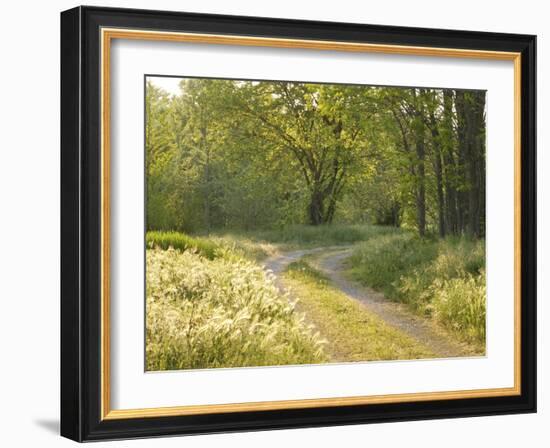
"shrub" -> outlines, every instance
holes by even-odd
[[[354,276],[362,282],[376,289],[384,292],[390,299],[399,300],[404,300],[399,291],[399,281],[403,274],[429,263],[436,255],[436,247],[432,242],[415,237],[412,233],[402,232],[388,235],[382,235],[364,242],[355,249],[351,258]]]
[[[194,251],[210,259],[215,258],[219,245],[205,238],[193,237],[180,232],[170,231],[149,231],[146,235],[146,243],[148,248],[152,248],[155,247],[163,249],[173,248],[183,252],[184,251]]]
[[[189,251],[198,253],[209,259],[213,259],[220,256],[237,257],[241,257],[258,261],[263,259],[275,252],[274,247],[267,243],[260,243],[243,237],[237,238],[232,235],[213,235],[207,238],[203,237],[193,237],[181,232],[171,231],[167,232],[161,231],[149,231],[146,235],[147,248],[158,248],[165,249],[172,248],[182,252]]]
[[[485,326],[486,316],[486,282],[485,271],[476,277],[468,273],[461,277],[444,280],[437,280],[432,284],[433,304],[434,316],[440,321],[462,335],[468,340],[480,342],[485,341],[486,330]]]
[[[485,248],[484,241],[474,241],[463,238],[450,238],[442,240],[421,239],[411,234],[402,232],[390,235],[382,235],[360,244],[351,257],[352,275],[361,282],[383,292],[390,299],[406,303],[419,313],[430,316],[456,332],[462,339],[473,342],[483,343],[485,338]]]
[[[296,314],[294,304],[290,302],[288,297],[280,294],[271,277],[261,268],[243,258],[221,257],[211,260],[197,253],[186,251],[151,249],[147,251],[146,365],[148,370],[164,370],[315,363],[324,362],[323,340]]]

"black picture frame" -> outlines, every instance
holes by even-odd
[[[79,441],[306,427],[536,412],[536,53],[536,36],[525,35],[293,20],[92,7],[78,7],[61,13],[61,435]],[[163,31],[298,39],[322,41],[368,43],[423,47],[453,48],[521,53],[521,305],[520,310],[521,332],[521,395],[511,396],[326,407],[106,420],[101,418],[101,252],[100,248],[101,228],[100,140],[101,134],[100,31],[101,27],[156,30]]]

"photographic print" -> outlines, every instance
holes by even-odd
[[[149,75],[145,77],[146,317],[146,371],[271,366],[485,356],[486,346],[485,208],[486,91],[235,79],[196,78]]]
[[[61,13],[61,435],[77,441],[136,438],[536,412],[536,36],[514,34],[106,8],[80,6]]]

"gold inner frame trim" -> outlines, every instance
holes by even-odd
[[[422,401],[511,396],[521,394],[521,229],[521,53],[447,48],[293,39],[150,31],[130,29],[101,28],[101,35],[101,225],[101,341],[101,420],[193,415],[234,412],[295,409]],[[463,58],[513,61],[514,65],[514,279],[514,387],[469,390],[413,393],[291,400],[252,402],[224,404],[126,409],[120,410],[110,408],[111,395],[110,342],[110,148],[110,48],[113,39],[121,39],[262,47],[393,54],[401,55]]]

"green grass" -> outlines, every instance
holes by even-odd
[[[213,235],[209,237],[193,236],[180,232],[172,231],[149,231],[146,235],[146,243],[148,248],[156,248],[165,249],[172,248],[181,252],[187,251],[197,253],[211,260],[221,257],[240,257],[255,261],[259,261],[274,253],[275,248],[268,243],[255,241],[254,240],[229,234]]]
[[[288,226],[283,229],[269,230],[261,230],[246,232],[213,232],[210,236],[198,235],[189,235],[181,232],[167,231],[148,231],[146,238],[148,247],[158,247],[165,250],[171,247],[180,251],[194,251],[210,259],[223,255],[224,250],[228,250],[234,255],[239,255],[251,260],[260,261],[279,250],[306,249],[312,247],[346,245],[352,244],[385,235],[400,234],[400,230],[393,227],[368,225],[347,225],[334,224],[321,226],[298,225]]]
[[[192,236],[177,232],[147,232],[148,254],[153,248],[166,249],[173,248],[175,253],[192,255],[204,260],[223,264],[236,277],[232,280],[225,278],[229,285],[240,282],[239,271],[233,271],[231,266],[246,262],[253,264],[280,250],[354,244],[349,273],[353,279],[384,293],[389,299],[405,303],[419,314],[432,319],[447,328],[460,340],[468,343],[477,354],[485,351],[485,321],[486,305],[484,241],[473,241],[461,238],[451,238],[443,240],[421,239],[409,232],[391,227],[360,225],[307,226],[303,225],[279,230],[215,234],[208,237]],[[330,352],[336,360],[405,359],[431,356],[425,349],[400,332],[387,326],[378,318],[331,286],[324,277],[305,263],[294,263],[284,277],[301,299],[299,307],[330,341]],[[270,364],[274,358],[264,364],[259,357],[249,357],[247,362],[260,365]],[[154,365],[177,365],[176,356],[172,361],[160,362]],[[164,347],[167,353],[178,353],[177,349]],[[223,297],[227,292],[222,288],[218,294]],[[209,294],[205,285],[202,294]],[[222,366],[230,361],[218,361]],[[171,287],[169,282],[162,287]]]
[[[175,231],[148,231],[146,235],[147,248],[157,247],[163,249],[173,248],[182,252],[189,251],[198,253],[209,259],[213,259],[222,256],[240,256],[255,261],[260,261],[280,250],[287,250],[325,246],[348,245],[378,237],[382,235],[391,235],[401,232],[396,228],[385,226],[362,225],[334,225],[313,226],[307,225],[295,225],[275,230],[262,230],[246,232],[215,232],[208,236],[191,235]]]
[[[359,244],[350,258],[352,278],[383,293],[390,299],[406,303],[419,314],[430,316],[454,332],[460,339],[477,345],[484,349],[485,337],[485,251],[484,241],[473,241],[463,238],[452,238],[441,240],[420,239],[409,233],[403,232],[389,235],[382,235]]]
[[[155,248],[165,249],[172,248],[181,252],[190,251],[195,252],[209,259],[214,259],[218,250],[220,249],[220,245],[206,238],[196,237],[192,237],[184,233],[172,231],[150,231],[146,233],[146,244],[148,248],[157,247]]]
[[[333,362],[418,359],[436,357],[434,353],[401,331],[389,326],[359,303],[353,300],[331,285],[330,281],[305,261],[301,260],[290,264],[285,274],[285,285],[290,287],[293,295],[299,297],[298,310],[304,313],[309,322],[313,323],[327,341],[325,349]]]
[[[360,241],[364,241],[377,236],[387,234],[392,234],[399,231],[398,229],[386,226],[364,225],[354,225],[332,224],[315,226],[307,225],[292,225],[281,229],[263,230],[234,234],[238,237],[244,237],[252,241],[261,242],[265,242],[278,245],[285,249],[305,248],[321,246],[344,245],[352,244]]]

